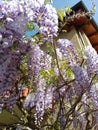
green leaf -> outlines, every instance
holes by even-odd
[[[49,84],[53,82],[53,84],[55,80],[56,82],[57,78],[57,77],[54,71],[52,70],[54,69],[42,69],[40,72],[40,73],[43,79],[44,78],[46,80],[47,84]]]
[[[53,0],[44,0],[44,4],[52,4],[53,2]]]
[[[69,14],[73,11],[72,10],[70,7],[66,6],[65,7],[65,11],[68,15]]]
[[[65,15],[65,14],[64,10],[59,10],[57,11],[58,13],[59,18],[62,22]]]
[[[69,69],[67,69],[66,72],[67,80],[69,81],[73,79],[74,79],[74,75],[72,71]]]

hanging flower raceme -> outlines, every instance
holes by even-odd
[[[0,9],[3,16],[8,18],[12,18],[12,19],[16,17],[20,11],[19,5],[19,1],[17,0],[13,0],[6,2],[8,1],[5,1],[1,0],[0,3]]]
[[[40,0],[33,0],[35,1],[29,0],[25,1],[25,0],[12,0],[7,2],[5,1],[1,1],[0,3],[1,17],[0,15],[1,20],[3,19],[7,22],[5,23],[7,28],[9,28],[9,30],[12,30],[16,32],[14,33],[19,33],[21,36],[24,35],[25,32],[27,28],[27,22],[31,21],[35,21],[39,26],[40,30],[40,33],[45,35],[46,36],[49,32],[49,35],[54,35],[52,36],[56,35],[56,34],[58,30],[58,19],[56,10],[50,5],[42,5],[44,4],[44,0],[40,2]],[[46,14],[45,16],[42,14]],[[42,24],[45,23],[45,25]]]
[[[94,106],[97,108],[98,108],[98,87],[97,86],[98,84],[94,84],[96,85],[92,85],[90,91],[90,93],[89,94]]]
[[[86,90],[90,87],[90,79],[86,70],[83,68],[79,66],[74,66],[72,70],[74,74],[76,81],[80,84],[78,85],[82,86],[83,89]]]
[[[45,108],[45,103],[44,105],[45,101],[44,103],[45,99],[45,92],[43,88],[38,88],[35,94],[35,99],[36,97],[35,101],[36,99],[35,108],[36,111],[34,116],[35,118],[35,123],[36,125],[40,125],[40,123],[43,119],[44,112]]]
[[[29,94],[26,98],[24,103],[24,107],[28,110],[33,109],[31,108],[35,108],[36,111],[34,115],[35,119],[35,123],[36,125],[40,125],[40,124],[43,119],[44,114],[45,110],[50,109],[52,109],[53,97],[53,92],[54,88],[50,85],[47,89],[46,87],[46,83],[45,80],[41,78],[37,84],[36,88],[37,86],[37,88],[34,94],[32,93]]]
[[[12,31],[13,29],[14,33],[20,33],[18,34],[23,35],[26,30],[27,26],[26,25],[28,20],[24,10],[22,6],[18,0],[13,0],[6,2],[7,1],[2,1],[0,2],[0,6],[1,12],[4,17],[3,18],[5,22],[4,21],[4,25],[6,26],[6,28]]]
[[[5,16],[13,19],[19,15],[20,13],[27,14],[26,17],[28,14],[29,17],[28,17],[30,21],[31,19],[34,20],[32,19],[33,17],[34,12],[33,14],[34,11],[36,7],[37,8],[43,5],[44,4],[44,0],[40,1],[41,0],[32,0],[34,1],[30,0],[25,0],[27,1],[23,0],[15,0],[5,1],[1,0],[0,3],[0,8],[3,16],[4,15]],[[30,14],[31,14],[31,18],[30,19]]]
[[[34,115],[35,119],[35,123],[36,125],[40,125],[40,123],[43,119],[44,112],[45,108],[45,88],[46,84],[45,80],[40,77],[40,78],[36,85],[36,90],[34,94],[32,93],[27,96],[24,103],[25,108],[28,110],[32,109],[34,106],[36,111]]]
[[[67,60],[70,67],[75,66],[73,65],[78,65],[79,63],[79,58],[76,50],[71,42],[72,41],[70,41],[66,39],[60,39],[56,42],[58,43],[58,47],[60,50],[60,51]]]
[[[47,89],[45,93],[45,109],[52,109],[53,103],[53,95],[54,89],[52,85],[50,85]]]
[[[55,45],[53,38],[57,36],[58,28],[58,18],[56,9],[52,5],[48,4],[44,4],[45,0],[10,0],[6,1],[2,0],[0,2],[0,113],[3,109],[12,110],[12,114],[17,116],[17,119],[21,118],[18,123],[18,126],[15,126],[17,130],[20,126],[20,129],[29,129],[29,126],[31,129],[56,129],[54,128],[62,129],[66,129],[66,126],[69,126],[69,121],[75,125],[76,122],[80,122],[81,126],[85,123],[86,126],[86,118],[89,119],[89,115],[82,118],[82,111],[84,115],[86,110],[83,106],[87,101],[83,102],[82,98],[86,99],[83,96],[85,96],[87,92],[89,97],[88,100],[87,105],[89,105],[89,100],[93,104],[92,108],[98,107],[98,96],[97,88],[92,85],[96,80],[91,79],[93,73],[98,75],[98,59],[97,52],[91,47],[87,47],[85,50],[85,54],[87,58],[86,64],[80,65],[80,60],[77,51],[69,40],[65,39],[61,39],[57,40],[57,45]],[[28,28],[33,30],[33,25],[37,25],[39,33],[29,40],[25,35]],[[18,108],[23,115],[21,116],[15,114]],[[33,128],[34,118],[35,120],[35,124]],[[12,127],[14,127],[10,129],[14,129],[14,128],[15,123]],[[13,109],[16,105],[17,105],[16,109]],[[44,116],[46,120],[44,123]],[[44,42],[46,43],[44,46]]]
[[[15,83],[18,82],[16,81],[20,79],[20,75],[19,75],[15,66],[16,65],[15,63],[17,62],[13,62],[13,64],[10,59],[9,63],[8,61],[4,61],[6,62],[6,67],[4,67],[6,68],[2,67],[1,72],[2,72],[2,76],[0,84],[0,103],[2,104],[2,108],[6,108],[9,109],[14,107],[15,105],[16,107],[17,98],[18,100],[19,96],[16,92]],[[12,64],[12,65],[9,64],[10,61]],[[14,60],[13,58],[12,60]],[[14,94],[15,92],[15,96]]]
[[[29,72],[29,76],[34,76],[34,79],[36,83],[37,83],[37,82],[39,79],[39,73],[41,69],[41,62],[43,55],[44,57],[44,52],[41,50],[39,46],[31,43],[31,48],[29,52],[29,55],[30,59],[28,63]]]
[[[36,8],[35,13],[35,18],[34,18],[36,22],[39,26],[39,32],[45,36],[47,36],[52,37],[57,35],[58,27],[58,18],[57,13],[55,9],[56,8],[51,7],[53,6],[49,4],[47,4],[40,7],[41,8]]]
[[[88,74],[90,75],[93,74],[97,74],[98,76],[98,55],[95,49],[91,46],[87,46],[85,49],[85,51],[84,51],[87,58],[86,61]]]

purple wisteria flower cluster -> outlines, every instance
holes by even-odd
[[[39,8],[36,9],[35,18],[34,18],[37,23],[38,24],[40,28],[39,29],[40,33],[44,35],[45,36],[54,37],[52,36],[57,36],[58,26],[58,20],[57,13],[55,9],[56,8],[51,7],[53,6],[49,4],[45,5],[44,5]]]
[[[52,36],[56,36],[58,29],[58,18],[56,10],[51,6],[53,5],[48,4],[44,5],[44,0],[42,0],[40,3],[40,0],[33,0],[35,1],[29,0],[25,1],[25,0],[12,0],[8,2],[4,1],[1,1],[0,4],[0,11],[1,9],[0,20],[5,19],[6,23],[6,27],[10,29],[8,30],[12,30],[22,35],[24,34],[27,28],[27,22],[31,21],[35,21],[38,24],[39,28],[39,32],[44,35],[47,36],[47,35]]]
[[[77,50],[74,46],[72,42],[67,39],[60,39],[56,40],[57,33],[59,28],[58,17],[56,9],[49,3],[44,0],[10,0],[6,1],[2,0],[0,2],[0,111],[1,117],[7,112],[8,113],[15,117],[15,123],[9,124],[1,123],[1,118],[0,119],[0,129],[2,125],[4,129],[17,130],[27,129],[28,130],[64,130],[71,129],[84,130],[97,129],[98,127],[98,76],[98,55],[94,48],[90,45],[84,48],[83,58],[86,57],[82,62],[79,54]],[[28,26],[30,23],[35,22],[39,28],[39,32],[34,37],[30,38],[26,37],[24,33],[28,30]],[[46,41],[42,43],[43,40],[47,40]]]
[[[79,58],[77,53],[76,50],[71,42],[72,41],[70,41],[66,39],[60,39],[56,42],[58,42],[58,47],[63,55],[64,55],[65,59],[67,56],[68,64],[71,66],[78,64],[79,64]]]
[[[98,55],[95,49],[90,46],[88,46],[85,50],[85,55],[87,58],[86,62],[87,66],[87,70],[89,75],[94,74],[98,75]]]

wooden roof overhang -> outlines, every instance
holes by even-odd
[[[92,45],[97,51],[98,53],[98,26],[95,22],[93,18],[91,20],[90,17],[84,16],[80,16],[82,17],[75,18],[67,24],[69,25],[73,25],[77,28],[75,29],[82,29],[87,36],[90,41]],[[72,11],[73,10],[77,13],[81,13],[85,11],[86,13],[88,11],[83,2],[81,0],[79,3],[72,7]]]

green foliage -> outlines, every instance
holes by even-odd
[[[5,21],[6,20],[1,20],[0,23],[0,27],[2,27],[4,25]]]
[[[61,21],[63,21],[65,15],[65,11],[60,9],[58,11],[58,16]]]
[[[74,76],[73,72],[69,69],[66,70],[67,81],[68,81],[72,80]]]
[[[57,78],[58,78],[54,71],[52,70],[54,69],[42,69],[40,72],[41,76],[42,74],[42,79],[43,77],[46,81],[48,85],[49,84],[56,82]]]
[[[44,0],[44,4],[52,4],[53,2],[53,0]]]
[[[70,7],[66,6],[62,9],[60,9],[56,12],[58,12],[58,16],[61,21],[65,20],[64,19],[65,16],[66,18],[66,14],[70,14],[72,11],[72,9]]]
[[[70,68],[69,67],[66,60],[63,60],[59,62],[61,72],[63,70],[65,73],[67,81],[69,81],[73,79],[74,75]]]
[[[73,11],[72,10],[70,7],[66,6],[64,8],[66,13],[69,14]]]
[[[28,69],[27,62],[29,59],[28,55],[24,55],[26,56],[23,56],[23,59],[21,63],[20,69],[22,72],[23,73],[25,74],[23,75],[27,75],[28,73]]]

